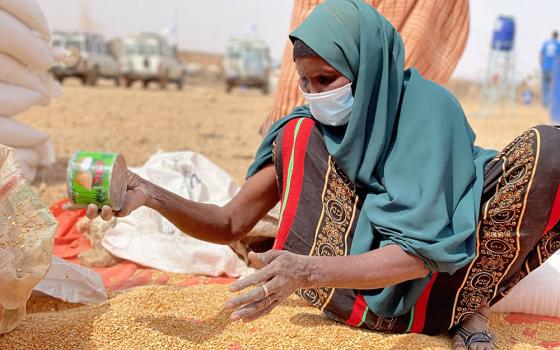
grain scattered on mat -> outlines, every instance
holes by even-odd
[[[48,301],[42,300],[48,306],[28,315],[14,332],[0,337],[0,349],[28,350],[75,349],[101,350],[140,349],[350,349],[449,349],[451,342],[446,336],[431,337],[417,334],[393,335],[359,330],[330,321],[313,308],[306,306],[299,298],[293,297],[269,315],[253,323],[232,322],[228,320],[229,313],[222,310],[223,302],[230,296],[225,285],[201,284],[183,288],[172,286],[153,286],[136,288],[118,295],[103,304],[92,306],[59,305],[51,308]],[[491,328],[497,339],[497,349],[553,349],[560,329],[557,324],[539,322],[532,324],[510,324],[504,315],[491,315]],[[50,312],[52,308],[59,311]]]
[[[138,288],[119,295],[105,303],[94,306],[87,306],[55,312],[34,313],[27,316],[19,328],[7,335],[0,337],[0,349],[174,349],[227,349],[231,347],[242,349],[307,349],[325,348],[352,349],[360,348],[379,349],[402,348],[413,344],[418,348],[447,349],[450,341],[443,337],[432,338],[421,335],[386,335],[354,329],[327,320],[316,310],[306,306],[295,296],[268,316],[253,323],[231,322],[227,319],[229,314],[221,309],[229,294],[225,285],[199,285],[186,288],[167,286],[154,286]]]
[[[34,313],[49,312],[53,312],[77,308],[82,306],[82,304],[72,303],[66,302],[49,296],[43,295],[32,295],[28,301],[26,307],[27,314]]]

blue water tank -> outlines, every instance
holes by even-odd
[[[553,84],[551,94],[551,111],[550,109],[552,122],[555,125],[560,125],[560,58],[556,58],[553,71]]]
[[[515,36],[515,21],[513,17],[499,16],[496,21],[493,33],[492,40],[492,48],[496,50],[505,51],[509,51],[513,49]]]

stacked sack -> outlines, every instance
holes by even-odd
[[[31,294],[33,289],[43,278],[49,269],[51,261],[54,236],[57,226],[57,222],[49,210],[42,202],[27,181],[23,180],[23,175],[10,148],[0,145],[0,334],[11,331],[18,325],[25,315],[27,301]]]
[[[54,161],[54,151],[48,135],[9,118],[14,116],[37,104],[44,105],[48,104],[52,98],[60,95],[61,91],[60,87],[47,72],[57,59],[57,55],[49,44],[49,30],[47,22],[40,8],[34,0],[0,0],[0,144],[14,148],[16,156],[27,180],[33,182],[38,167],[51,165]]]

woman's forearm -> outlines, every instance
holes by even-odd
[[[183,232],[195,238],[214,243],[227,244],[241,238],[250,231],[253,227],[279,200],[276,185],[275,171],[273,166],[267,166],[248,180],[230,202],[223,207],[211,204],[198,203],[184,198],[145,180],[143,184],[147,189],[148,197],[146,205],[155,210],[165,217]]]
[[[157,211],[171,222],[180,230],[195,238],[210,242],[221,244],[226,244],[239,238],[240,232],[233,232],[231,225],[231,219],[224,208],[216,205],[199,203],[186,199],[162,188],[154,184],[150,184],[150,198],[146,206]]]
[[[352,289],[375,289],[382,288],[409,280],[425,277],[429,272],[422,260],[405,252],[400,246],[394,244],[359,255],[339,256],[328,257],[324,256],[310,257],[310,264],[309,287],[314,288],[324,287]]]

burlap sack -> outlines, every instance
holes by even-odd
[[[12,149],[4,146],[0,145],[0,334],[6,333],[14,329],[25,315],[26,303],[33,289],[45,275],[50,267],[53,241],[57,223],[47,207],[41,201],[27,181],[24,180],[22,172],[19,168]]]

